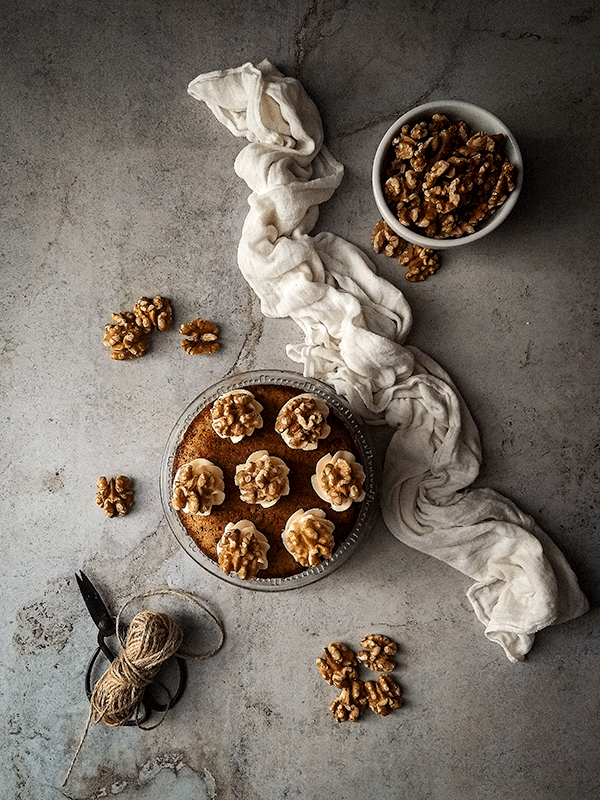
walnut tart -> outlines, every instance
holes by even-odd
[[[161,499],[168,524],[181,546],[198,564],[222,580],[254,590],[275,591],[300,587],[330,574],[351,555],[369,532],[376,511],[377,471],[371,442],[359,419],[339,396],[323,383],[290,371],[257,371],[226,378],[200,394],[181,415],[170,434],[162,459],[160,479]]]

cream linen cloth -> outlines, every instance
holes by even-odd
[[[304,374],[328,382],[366,420],[386,422],[396,429],[385,457],[381,502],[383,518],[393,534],[404,543],[449,564],[475,580],[467,595],[490,640],[500,643],[511,662],[521,661],[532,646],[535,632],[548,625],[572,619],[585,612],[589,605],[563,555],[532,519],[491,489],[468,489],[480,470],[481,452],[478,432],[466,407],[448,375],[421,351],[403,344],[412,324],[410,308],[400,290],[376,275],[373,263],[354,245],[330,233],[310,234],[318,218],[318,206],[331,197],[343,177],[343,168],[324,147],[320,114],[297,80],[284,76],[266,60],[258,64],[200,75],[188,85],[189,94],[202,101],[234,135],[249,140],[235,160],[235,170],[252,191],[238,249],[239,268],[260,299],[265,316],[292,318],[304,332],[304,342],[286,348],[290,359],[303,364]]]

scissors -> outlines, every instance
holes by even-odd
[[[88,699],[91,699],[93,689],[92,682],[92,676],[97,659],[101,653],[111,663],[117,656],[106,643],[106,639],[116,634],[116,618],[111,615],[100,595],[86,575],[81,570],[76,576],[77,582],[87,608],[98,629],[97,641],[98,645],[88,665],[85,680],[85,688]],[[164,713],[177,704],[185,689],[187,680],[187,665],[183,658],[176,656],[175,660],[179,671],[179,681],[176,691],[171,696],[165,686],[163,688],[170,696],[167,704],[158,702],[151,691],[152,684],[145,689],[140,705],[134,718],[127,721],[125,725],[140,725],[148,719],[153,711]]]

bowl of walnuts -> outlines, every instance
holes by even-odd
[[[523,179],[523,162],[519,147],[512,133],[495,115],[475,105],[461,101],[436,101],[420,105],[403,115],[388,129],[377,149],[373,165],[372,182],[375,201],[382,218],[392,230],[406,241],[424,248],[441,249],[465,244],[478,240],[499,226],[517,202]]]

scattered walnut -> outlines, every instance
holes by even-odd
[[[242,501],[251,504],[258,504],[265,508],[272,506],[283,496],[289,494],[290,489],[288,477],[289,469],[282,459],[271,455],[265,450],[253,452],[244,463],[237,466],[234,480],[240,491],[240,497]]]
[[[422,121],[415,126],[405,125],[393,141],[388,158],[384,195],[389,208],[402,224],[430,238],[441,239],[460,237],[474,232],[475,228],[490,217],[506,199],[515,186],[516,169],[504,155],[504,134],[489,135],[483,132],[473,132],[463,120],[451,121],[446,115],[434,114],[430,121]],[[378,252],[387,247],[396,247],[391,241],[386,245],[386,234],[376,230],[376,241],[372,244]]]
[[[111,349],[111,358],[118,360],[128,360],[142,356],[148,348],[148,335],[154,330],[164,331],[170,326],[172,317],[172,311],[169,301],[158,296],[151,299],[144,297],[135,305],[133,310],[111,315],[114,324],[105,324],[103,344]]]
[[[198,458],[181,466],[177,471],[173,485],[171,504],[175,509],[194,515],[207,516],[212,511],[212,506],[221,504],[225,500],[223,474],[221,469],[207,459]]]
[[[362,638],[361,643],[366,649],[357,653],[357,659],[368,668],[378,672],[388,672],[394,669],[395,664],[391,657],[397,653],[397,645],[389,638],[380,634],[371,634]]]
[[[348,686],[342,688],[339,696],[330,704],[329,709],[338,722],[348,721],[357,722],[362,712],[369,706],[364,683],[360,680],[356,679],[351,681]]]
[[[422,281],[429,275],[433,274],[440,267],[440,255],[430,248],[424,248],[417,245],[409,246],[407,242],[396,234],[382,218],[376,223],[371,236],[371,240],[374,250],[378,253],[382,252],[391,257],[395,257],[401,265],[407,268],[405,278],[410,281]]]
[[[329,411],[327,404],[319,398],[309,394],[300,394],[286,402],[281,409],[276,419],[275,430],[280,433],[288,446],[293,449],[313,450],[317,448],[319,440],[324,439],[329,435],[331,429],[327,422]]]
[[[96,503],[101,506],[108,517],[112,517],[116,515],[123,516],[126,514],[133,503],[133,491],[131,479],[124,475],[108,480],[104,477],[100,477],[97,482],[97,492],[95,498]]]
[[[311,480],[314,489],[320,497],[330,503],[331,507],[337,511],[344,511],[354,502],[359,502],[366,496],[363,487],[365,476],[363,468],[355,459],[352,453],[345,451],[338,451],[333,456],[329,454],[320,459],[316,466],[316,471]]]
[[[155,330],[160,331],[165,331],[170,327],[172,320],[172,309],[169,300],[158,296],[151,299],[147,297],[142,297],[134,307],[133,312],[135,316],[137,324],[148,333]]]
[[[335,544],[333,533],[335,527],[334,523],[327,519],[324,511],[318,508],[314,508],[307,511],[301,509],[292,514],[286,523],[282,536],[284,545],[298,563],[306,567],[316,566],[323,560],[330,558]]]
[[[110,348],[112,360],[131,360],[142,356],[147,350],[148,342],[144,329],[137,324],[134,312],[123,312],[110,314],[114,324],[105,324],[104,329],[103,345]]]
[[[381,218],[376,224],[371,235],[371,243],[376,253],[383,253],[387,256],[396,258],[407,248],[408,244],[404,239],[397,235],[387,223]]]
[[[241,441],[244,437],[252,435],[255,430],[263,427],[263,421],[261,415],[263,407],[249,390],[240,389],[231,391],[216,399],[211,409],[212,427],[220,438],[229,438],[234,443]]]
[[[264,534],[256,529],[253,523],[247,520],[243,520],[235,524],[228,523],[222,536],[217,545],[218,563],[221,570],[227,574],[234,571],[241,580],[251,580],[255,578],[259,570],[267,567],[266,553],[270,547]]]
[[[213,323],[200,318],[196,318],[190,322],[180,325],[180,333],[189,338],[181,340],[181,345],[186,352],[193,355],[200,354],[214,354],[220,347],[218,340],[219,329]]]
[[[357,662],[355,652],[343,644],[338,642],[331,642],[323,651],[322,656],[316,659],[317,668],[321,676],[330,684],[338,688],[344,688],[349,686],[350,682],[358,678],[358,674],[356,668]]]
[[[374,712],[382,716],[387,716],[392,710],[400,708],[402,701],[401,690],[389,674],[381,674],[377,681],[368,681],[364,684],[369,706]]]
[[[412,245],[405,250],[398,258],[399,263],[407,268],[405,278],[410,281],[422,281],[428,276],[434,273],[440,266],[440,255],[430,248],[424,248],[417,245]]]
[[[362,639],[360,643],[368,649],[357,654],[347,646],[336,642],[331,643],[323,652],[322,657],[316,659],[317,667],[320,674],[328,683],[335,686],[341,690],[339,697],[330,704],[329,709],[338,721],[357,721],[364,709],[368,706],[378,715],[387,716],[391,711],[400,707],[402,703],[401,690],[387,671],[394,668],[394,663],[390,657],[396,654],[397,646],[393,641],[380,634],[370,634]],[[360,663],[377,671],[386,670],[376,681],[363,682],[359,679],[357,668]]]

